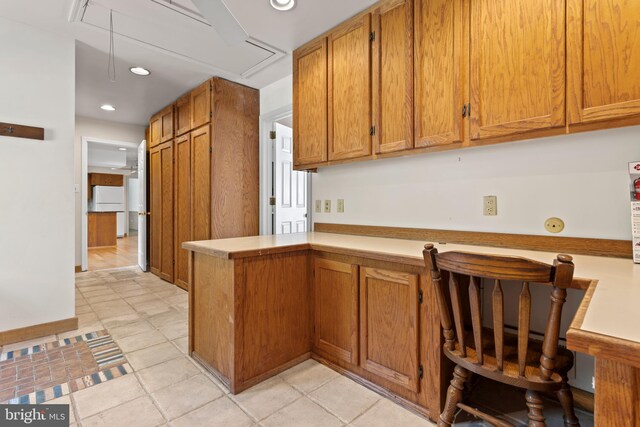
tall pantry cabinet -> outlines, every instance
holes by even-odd
[[[186,241],[257,235],[259,231],[259,216],[258,197],[259,180],[258,145],[259,91],[218,78],[212,78],[178,99],[173,105],[164,109],[150,119],[150,243],[150,263],[152,273],[185,289],[189,287],[188,253],[180,246]],[[173,123],[170,128],[167,123],[168,110],[172,112]],[[154,127],[159,130],[158,137],[154,138]],[[170,129],[172,140],[166,139]]]

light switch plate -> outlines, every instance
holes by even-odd
[[[315,200],[315,212],[317,213],[321,213],[322,211],[322,201],[320,200]]]
[[[76,193],[80,193],[80,185],[78,184],[74,184],[74,192]]]
[[[337,199],[337,212],[340,213],[344,213],[344,199]]]
[[[325,200],[324,203],[324,213],[330,213],[331,211],[331,200]]]
[[[497,214],[497,196],[484,196],[483,199],[483,215],[486,216],[496,216]]]

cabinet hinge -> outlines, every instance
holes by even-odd
[[[376,36],[375,31],[371,31],[369,37],[369,41],[372,42],[374,41]]]
[[[213,112],[210,112],[209,114],[211,119],[213,116]]]
[[[422,304],[423,302],[423,290],[419,290],[418,295],[418,300],[419,304]]]
[[[470,104],[464,104],[462,110],[462,116],[463,118],[468,117],[471,115],[471,108]]]
[[[270,131],[269,135],[270,139],[275,140],[276,138],[276,131],[272,130],[273,131]]]
[[[422,379],[424,375],[424,370],[422,365],[419,365],[418,370],[418,374],[420,379]]]
[[[376,135],[375,134],[375,126],[372,126],[370,129],[369,135],[370,134],[372,136]]]
[[[209,150],[209,152],[212,153],[212,148],[210,145]]]

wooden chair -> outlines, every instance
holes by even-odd
[[[423,253],[426,265],[430,270],[437,297],[445,342],[443,351],[446,356],[456,364],[443,411],[440,416],[437,426],[451,426],[458,408],[497,426],[510,426],[510,424],[462,403],[462,395],[465,383],[470,377],[469,371],[481,376],[526,390],[526,401],[530,426],[539,427],[546,426],[540,392],[556,392],[564,413],[564,426],[580,426],[573,408],[573,397],[567,382],[567,372],[573,367],[573,356],[571,352],[558,346],[558,342],[562,309],[566,296],[566,289],[571,285],[574,267],[570,255],[558,255],[552,266],[524,258],[460,252],[439,253],[433,244],[426,244]],[[543,342],[529,338],[531,305],[530,282],[551,285],[551,302]],[[502,284],[503,280],[523,282],[518,300],[519,314],[517,335],[504,333],[504,298]],[[479,285],[482,278],[495,280],[495,285],[492,294],[493,329],[482,328]],[[466,300],[469,306],[470,320],[471,325],[465,324],[465,312]],[[449,284],[446,290],[442,271],[448,272]],[[468,299],[462,294],[468,279]],[[453,311],[453,324],[449,312]]]

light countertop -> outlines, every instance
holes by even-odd
[[[640,264],[635,264],[629,259],[625,259],[571,254],[575,265],[574,277],[578,286],[585,287],[592,281],[598,282],[580,329],[612,337],[640,343],[640,311],[637,306],[640,299]],[[394,259],[419,265],[423,262],[422,252],[425,241],[360,236],[315,232],[304,233],[247,237],[184,243],[183,248],[213,256],[230,259],[309,249],[345,254],[360,253],[378,259]],[[503,255],[519,256],[551,264],[558,253],[515,249],[433,242],[440,252],[455,251],[465,251]]]

